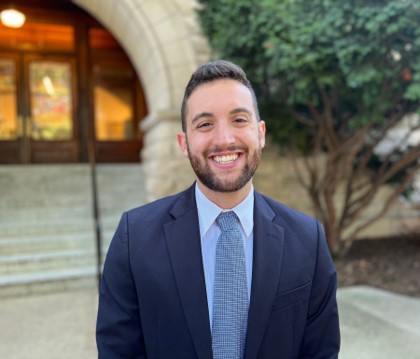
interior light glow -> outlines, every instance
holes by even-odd
[[[0,15],[0,19],[4,26],[10,27],[13,28],[18,28],[22,27],[26,19],[26,16],[22,13],[14,9],[9,9],[1,11]]]
[[[44,86],[46,90],[47,94],[51,96],[55,94],[55,89],[52,82],[51,78],[48,76],[44,76],[42,80]]]

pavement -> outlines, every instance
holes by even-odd
[[[340,288],[337,295],[340,315],[340,323],[342,343],[340,359],[420,359],[420,298],[404,296],[365,286]]]
[[[0,299],[0,358],[15,359],[89,359],[97,357],[95,342],[95,327],[97,304],[97,291],[92,289],[81,290],[24,297]],[[337,296],[339,305],[342,340],[342,348],[339,359],[420,359],[420,298],[406,297],[370,287],[360,286],[339,289]]]

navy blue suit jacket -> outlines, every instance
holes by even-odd
[[[196,359],[212,359],[211,335],[200,243],[200,237],[194,187],[186,191],[124,213],[107,254],[100,290],[97,326],[97,344],[100,358]],[[293,210],[260,194],[255,192],[254,211],[254,251],[252,284],[245,355],[246,359],[338,358],[340,340],[336,294],[336,274],[320,224],[316,220]]]

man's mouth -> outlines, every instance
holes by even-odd
[[[219,156],[215,156],[213,157],[214,161],[215,161],[220,164],[225,164],[230,163],[236,160],[239,156],[240,155],[236,153],[234,154]]]

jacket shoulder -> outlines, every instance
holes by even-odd
[[[129,222],[137,222],[139,221],[144,222],[163,221],[173,219],[172,213],[177,207],[186,208],[190,208],[195,203],[194,188],[193,186],[188,189],[179,193],[162,198],[130,210],[125,213],[127,215]]]
[[[291,222],[310,223],[314,224],[315,220],[312,216],[309,215],[287,206],[286,205],[275,200],[262,194],[258,193],[257,194],[270,208],[274,213],[277,219],[283,221]]]

